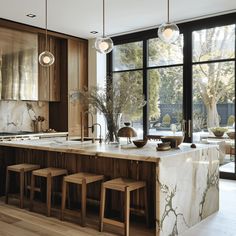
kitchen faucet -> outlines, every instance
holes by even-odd
[[[90,128],[93,135],[94,131],[93,120],[93,116],[92,112],[89,111],[85,111],[83,114],[81,111],[81,142],[85,141],[84,140],[84,127],[83,122],[84,124],[83,120],[83,116],[86,114],[90,114],[92,123],[92,125],[87,127],[89,130]],[[94,137],[92,141],[93,143],[94,141]]]
[[[100,129],[99,136],[99,143],[101,144],[102,143],[101,130],[101,124],[97,123],[95,123],[94,122],[93,127],[97,125],[97,127],[98,125]]]

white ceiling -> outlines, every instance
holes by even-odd
[[[48,0],[48,29],[83,38],[91,38],[96,37],[90,31],[98,31],[100,36],[102,29],[102,0]],[[136,31],[147,28],[153,28],[166,21],[167,15],[166,4],[167,0],[106,0],[106,35],[117,35],[132,31]],[[206,15],[222,14],[228,12],[236,12],[236,0],[170,0],[170,21],[179,22]],[[43,28],[45,27],[45,0],[0,0],[0,14],[1,18],[7,19]],[[37,14],[36,18],[30,18],[25,16],[29,13]]]

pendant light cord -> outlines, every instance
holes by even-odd
[[[46,47],[46,51],[48,51],[48,47],[47,32],[47,0],[45,0],[45,33]]]
[[[169,24],[170,23],[169,18],[169,0],[167,0],[167,23]]]
[[[103,0],[103,39],[105,36],[105,0]]]

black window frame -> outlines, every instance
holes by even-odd
[[[192,69],[194,64],[198,64],[196,62],[192,62],[192,34],[194,31],[216,27],[218,27],[232,24],[236,24],[236,12],[228,14],[222,15],[196,20],[178,24],[179,29],[181,34],[183,34],[184,42],[183,55],[184,53],[183,62],[183,119],[187,121],[192,119],[192,100],[187,98],[192,97]],[[115,45],[140,41],[143,41],[143,90],[145,99],[148,99],[147,73],[148,69],[149,69],[147,65],[148,39],[157,38],[157,32],[158,28],[154,28],[156,29],[147,30],[114,37],[112,39]],[[149,125],[148,122],[148,106],[143,107],[143,130],[144,136],[147,135]],[[112,52],[107,55],[107,73],[112,75]],[[232,176],[230,173],[221,173],[221,177],[236,179],[236,164],[235,166],[235,172]],[[230,59],[214,60],[217,62],[234,61],[235,65],[235,77],[236,75],[236,55],[234,59]],[[186,130],[192,130],[192,126],[191,121],[190,123],[186,122]],[[191,134],[187,137],[185,137],[185,142],[191,142],[192,140]],[[235,41],[235,51],[236,49],[236,39]],[[189,124],[191,127],[188,127]],[[236,35],[236,29],[235,32]]]

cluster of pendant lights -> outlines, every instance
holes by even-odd
[[[177,25],[173,23],[170,23],[169,18],[169,0],[167,0],[167,23],[164,23],[159,27],[158,32],[158,37],[164,42],[169,44],[173,43],[178,39],[179,35],[179,29]],[[114,47],[112,39],[109,37],[105,36],[105,0],[103,0],[103,23],[102,36],[97,38],[96,37],[95,46],[96,49],[99,53],[106,54],[112,51],[113,47]],[[53,64],[55,60],[54,56],[49,50],[48,46],[47,29],[47,0],[45,0],[45,39],[46,43],[45,50],[39,56],[39,63],[43,66],[47,67],[52,65]]]
[[[158,31],[158,37],[164,42],[168,44],[172,44],[173,43],[178,39],[179,35],[179,29],[177,25],[173,23],[170,23],[169,16],[169,0],[167,0],[167,22],[162,24],[159,28]],[[102,37],[98,37],[95,42],[95,47],[97,51],[101,53],[106,54],[112,51],[113,47],[114,47],[112,39],[109,37],[105,36],[105,0],[103,0],[103,32]]]

